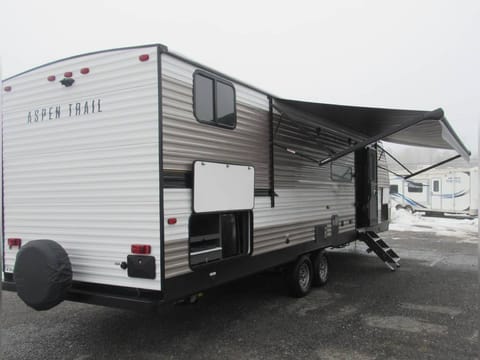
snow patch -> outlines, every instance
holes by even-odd
[[[470,239],[466,239],[457,241],[457,243],[461,243],[474,244],[479,244],[479,243],[478,239],[474,238]]]
[[[458,242],[464,243],[477,243],[478,227],[478,218],[474,219],[462,219],[439,217],[426,217],[419,213],[411,213],[404,209],[399,209],[391,208],[391,222],[389,228],[390,230],[401,231],[427,232],[434,233],[438,236],[443,236],[463,238],[464,239]]]

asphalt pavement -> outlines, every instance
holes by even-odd
[[[359,243],[329,252],[330,280],[324,288],[316,288],[305,298],[295,299],[288,297],[281,274],[268,272],[245,278],[210,291],[195,305],[165,305],[156,315],[69,302],[65,302],[47,312],[37,312],[27,307],[14,293],[2,291],[1,336],[1,359],[224,359],[361,359],[478,359],[478,276],[476,234],[469,234],[467,239],[437,235],[433,233],[393,232],[383,233],[385,240],[401,255],[401,268],[394,272],[389,271],[378,258],[365,252],[365,246]]]

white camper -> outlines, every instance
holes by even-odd
[[[397,208],[404,208],[412,212],[417,211],[440,215],[447,214],[463,214],[473,216],[478,216],[478,168],[474,167],[472,168],[436,169],[426,172],[421,175],[405,180],[402,178],[394,175],[390,176],[390,196],[393,206]]]
[[[392,269],[398,266],[398,256],[375,234],[388,229],[389,187],[385,156],[376,149],[378,140],[424,145],[441,148],[453,148],[468,158],[468,152],[450,127],[442,110],[412,111],[321,104],[279,98],[170,51],[164,45],[149,45],[84,54],[43,65],[5,80],[2,85],[3,233],[3,287],[16,292],[25,303],[38,310],[49,309],[65,299],[114,306],[156,307],[161,303],[185,298],[212,287],[271,267],[284,266],[292,295],[304,296],[312,285],[323,285],[328,279],[328,264],[323,250],[361,239]]]

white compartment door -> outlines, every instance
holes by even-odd
[[[193,208],[196,213],[244,210],[249,210],[254,208],[254,177],[255,171],[253,166],[238,165],[223,163],[219,163],[200,161],[194,162],[194,181]]]

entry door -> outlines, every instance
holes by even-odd
[[[441,179],[439,178],[432,178],[431,181],[430,187],[431,191],[431,208],[435,210],[439,210],[442,209],[442,200],[441,191],[442,193],[441,184]]]
[[[368,203],[370,226],[376,225],[378,222],[378,196],[377,187],[378,183],[377,174],[377,153],[376,149],[368,148],[368,171],[369,193],[369,205]]]
[[[355,151],[355,185],[356,213],[357,227],[368,227],[378,224],[378,206],[377,183],[377,153],[375,148],[367,148]]]

